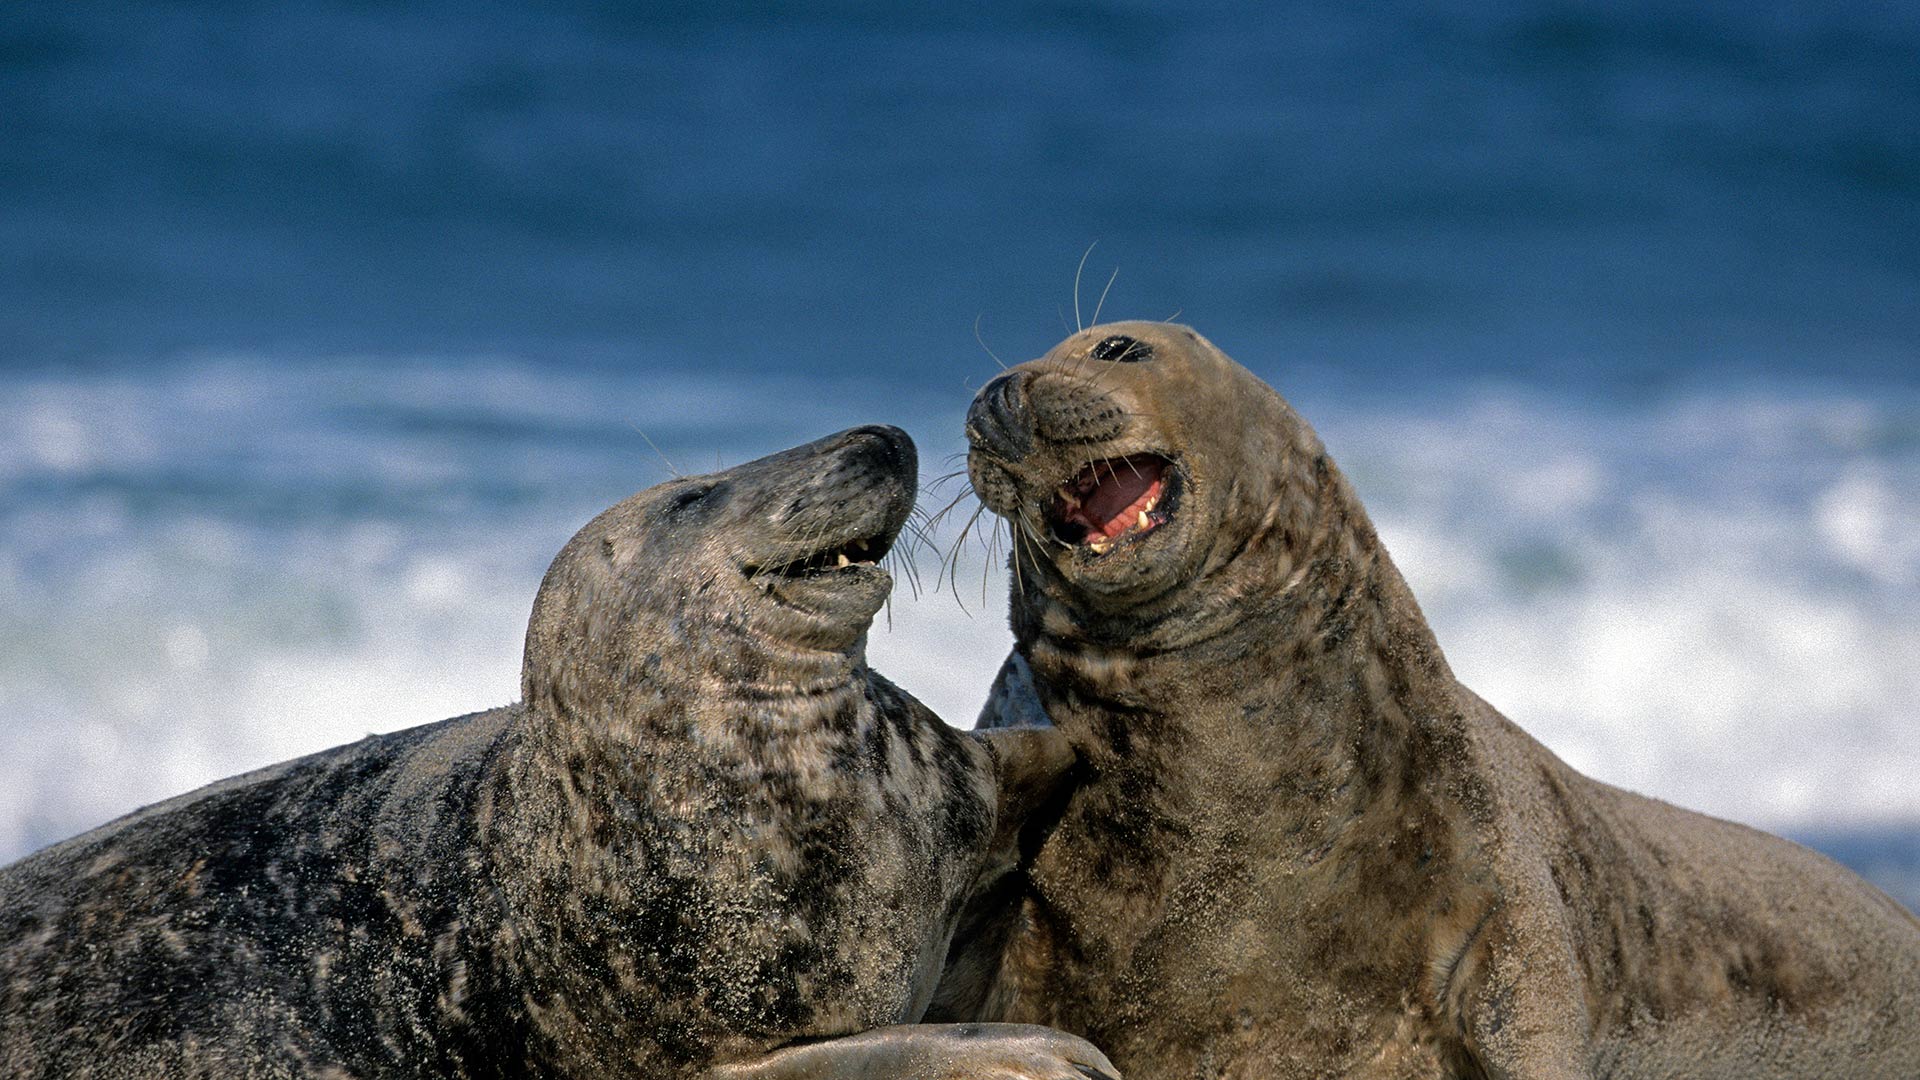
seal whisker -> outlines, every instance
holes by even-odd
[[[1021,569],[1022,553],[1026,539],[1015,524],[1007,522],[1010,541],[1010,572],[1013,578],[1015,596],[1024,592],[1024,583]]]
[[[981,321],[984,315],[978,315],[973,326],[973,331],[976,341],[980,346],[1003,372],[1009,367],[1003,362],[985,342],[981,332]]]
[[[1099,297],[1091,320],[1093,325],[1098,325],[1104,302],[1118,274],[1119,268],[1116,264],[1108,282]]]
[[[970,483],[965,483],[959,492],[938,510],[929,515],[927,525],[929,534],[937,537],[938,531],[961,503],[974,494]],[[957,558],[956,548],[958,544],[958,538],[942,550],[940,575],[944,576],[946,572],[946,564],[952,559]]]
[[[1016,520],[1009,520],[1009,527],[1019,549],[1015,553],[1012,562],[1012,572],[1015,584],[1015,595],[1024,595],[1025,591],[1022,564],[1022,556],[1038,565],[1039,553],[1035,549],[1043,543],[1034,534],[1030,524],[1023,518]]]
[[[914,598],[918,600],[922,592],[922,584],[917,561],[917,554],[922,549],[933,549],[925,528],[910,514],[909,520],[903,527],[904,542],[898,539],[895,544],[881,560],[881,565],[897,571],[907,581]]]
[[[963,522],[957,533],[946,549],[941,568],[941,576],[945,578],[950,588],[954,586],[961,552],[973,523],[978,518],[978,509],[976,513]]]
[[[983,608],[989,601],[988,584],[991,566],[998,556],[998,549],[1001,534],[997,522],[990,521],[982,531],[984,542],[984,555],[980,582],[981,590],[980,600]]]
[[[938,547],[934,540],[931,526],[928,521],[925,511],[916,505],[903,529],[906,539],[905,550],[903,557],[907,572],[913,575],[917,597],[919,584],[918,558],[922,551],[937,552]],[[897,545],[891,556],[901,548]]]
[[[1051,537],[1051,530],[1042,530],[1024,514],[1018,518],[1018,527],[1030,545],[1029,551],[1037,558],[1039,550],[1044,548],[1050,540],[1063,547],[1069,546],[1064,541]]]
[[[967,468],[963,467],[938,476],[927,483],[926,487],[929,491],[942,487],[956,479],[965,477],[969,474]]]
[[[937,546],[932,530],[923,522],[913,522],[909,527],[910,541],[912,545],[912,560],[916,562],[920,551],[937,551]]]
[[[880,565],[894,575],[897,579],[905,581],[913,597],[916,601],[920,598],[921,592],[920,580],[917,571],[913,566],[912,561],[899,556],[894,552],[890,552],[881,561]],[[886,603],[891,604],[891,593]]]
[[[986,531],[988,535],[986,558],[983,562],[981,579],[982,601],[983,608],[988,603],[989,597],[988,588],[992,578],[991,571],[1000,558],[1001,547],[1003,542],[998,520],[990,519]],[[1009,562],[1017,563],[1017,558],[1013,554],[1012,547],[1014,534],[1010,527],[1005,535]]]
[[[1034,549],[1033,553],[1037,556],[1037,549],[1044,547],[1047,539],[1044,531],[1039,529],[1035,524],[1024,516],[1019,519],[1019,526],[1023,534]]]
[[[686,475],[678,469],[650,437],[634,421],[628,421],[629,425],[647,444],[652,449],[669,471],[670,475],[677,479]]]
[[[1075,272],[1073,285],[1074,317],[1074,332],[1084,329],[1084,325],[1081,321],[1080,300],[1080,283],[1085,264],[1099,241],[1096,240],[1089,244],[1080,259]]]
[[[976,494],[969,482],[964,484],[961,490],[939,510],[932,513],[927,520],[929,531],[937,530],[960,503]],[[956,476],[964,477],[966,473],[962,472],[941,478],[936,484],[952,479]]]
[[[1014,550],[1021,539],[1020,530],[1007,522],[1003,541],[1000,532],[1001,521],[996,515],[987,520],[987,557],[979,569],[979,602],[983,608],[987,603],[987,586],[993,582],[993,570],[1000,560],[1000,546],[1006,543],[1006,560],[1012,569],[1015,584],[1020,584],[1020,554]]]
[[[958,593],[957,581],[958,565],[961,553],[968,538],[973,532],[985,511],[985,505],[976,502],[973,512],[969,515],[949,549],[948,556],[943,568],[943,573],[957,602],[965,610],[964,601]]]

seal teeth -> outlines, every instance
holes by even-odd
[[[1088,542],[1087,546],[1097,554],[1105,554],[1112,546],[1112,541],[1109,539],[1101,539]]]
[[[837,554],[837,567],[846,567],[850,565],[850,560],[846,554],[844,552]],[[865,545],[861,543],[860,547],[864,550]]]
[[[1151,523],[1148,510],[1142,510],[1138,515],[1136,521],[1137,527],[1143,531],[1151,527]]]

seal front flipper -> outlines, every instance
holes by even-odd
[[[976,730],[972,736],[987,747],[993,759],[997,786],[996,849],[1005,847],[1025,832],[1037,816],[1044,816],[1049,807],[1067,795],[1074,782],[1078,758],[1068,738],[1057,728],[1049,727],[1013,727]]]
[[[1041,1026],[1017,1024],[921,1024],[884,1027],[849,1036],[783,1047],[759,1058],[716,1066],[699,1075],[701,1080],[1119,1080],[1120,1074],[1102,1052],[1084,1039]]]
[[[995,836],[980,874],[955,927],[935,994],[924,1019],[939,1021],[1005,1020],[1006,1003],[1018,996],[1024,985],[1017,964],[1009,966],[1006,950],[1017,934],[1032,934],[1025,870],[1062,816],[1075,788],[1085,779],[1077,753],[1061,730],[1049,726],[978,729],[970,734],[986,746],[993,760],[998,794]]]

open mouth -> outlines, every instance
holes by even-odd
[[[872,567],[885,557],[890,548],[892,538],[882,535],[855,539],[792,561],[775,565],[750,565],[743,569],[749,579],[766,575],[797,579],[813,579],[862,567]]]
[[[1055,537],[1065,544],[1087,548],[1097,555],[1106,553],[1117,543],[1141,536],[1169,522],[1172,511],[1170,485],[1174,477],[1169,460],[1156,454],[1146,453],[1088,463],[1076,476],[1055,490],[1049,520]]]

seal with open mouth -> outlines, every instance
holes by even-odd
[[[1091,770],[1039,847],[1024,886],[1006,885],[968,915],[935,1013],[1051,1024],[1093,1038],[1133,1077],[1920,1076],[1920,921],[1845,869],[1792,843],[1615,789],[1575,773],[1457,681],[1360,504],[1310,427],[1270,388],[1186,327],[1131,322],[1088,329],[984,386],[968,414],[969,475],[982,503],[1012,524],[1014,647],[981,723],[1044,713],[1070,736]]]
[[[705,1077],[714,1080],[987,1076],[1084,1079],[1112,1068],[1080,1039],[1022,1025],[919,1026],[965,897],[1012,865],[1022,814],[1045,799],[1073,757],[1064,740],[957,733],[865,665],[865,636],[892,583],[881,566],[916,497],[916,452],[900,430],[861,427],[719,473],[662,483],[600,514],[560,551],[538,592],[528,631],[520,703],[352,744],[218,783],[49,848],[0,872],[0,1072],[10,1076],[374,1076]]]

